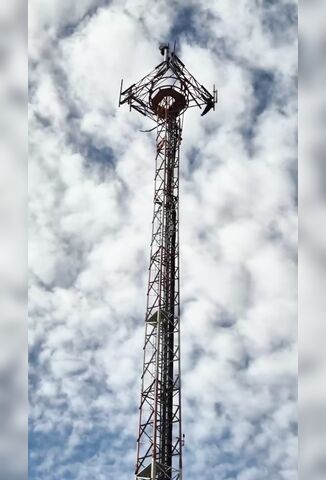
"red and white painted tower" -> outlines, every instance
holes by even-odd
[[[187,109],[193,107],[204,108],[202,115],[215,108],[218,96],[214,86],[212,94],[192,76],[175,53],[171,52],[168,45],[161,45],[160,50],[165,59],[152,72],[135,84],[124,90],[121,82],[119,105],[126,104],[156,122],[157,138],[156,147],[154,207],[145,324],[145,334],[141,397],[139,411],[139,429],[137,441],[137,456],[135,474],[137,480],[182,480],[182,455],[183,439],[181,417],[180,321],[179,216],[179,156],[184,114]]]

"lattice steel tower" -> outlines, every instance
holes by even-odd
[[[155,121],[157,133],[156,150],[154,205],[146,314],[145,319],[145,337],[139,424],[139,431],[137,441],[137,456],[135,472],[136,479],[167,480],[182,480],[182,455],[183,439],[181,421],[180,343],[179,242],[179,155],[184,113],[188,108],[195,107],[204,108],[202,115],[215,108],[217,93],[214,86],[212,94],[197,82],[174,52],[171,52],[168,45],[161,45],[160,50],[165,59],[152,72],[137,83],[124,90],[121,82],[119,105],[127,104],[145,116]]]

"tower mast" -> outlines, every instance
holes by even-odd
[[[179,156],[184,112],[189,108],[197,106],[204,109],[202,115],[215,108],[217,93],[214,86],[212,94],[197,82],[174,52],[170,52],[169,45],[165,44],[159,47],[164,60],[148,75],[135,84],[124,90],[122,81],[118,106],[126,103],[132,108],[153,120],[157,131],[156,146],[154,204],[149,272],[145,321],[145,334],[141,397],[139,411],[139,428],[137,442],[137,455],[135,473],[136,480],[182,480],[182,454],[183,440],[181,418],[180,343],[179,224]]]

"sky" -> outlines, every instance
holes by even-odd
[[[312,9],[305,5],[300,16],[300,72],[299,121],[300,128],[299,143],[299,170],[300,174],[299,189],[300,244],[299,267],[299,369],[300,377],[299,388],[300,446],[300,474],[304,479],[324,480],[326,473],[325,445],[326,441],[326,386],[324,381],[326,372],[326,363],[324,341],[326,334],[325,316],[326,304],[325,288],[326,282],[326,242],[325,231],[326,211],[325,196],[326,140],[325,135],[326,115],[325,83],[326,79],[325,34],[326,4],[320,1],[315,1]]]
[[[24,12],[20,0],[0,3],[0,344],[0,480],[19,480],[26,471],[27,459],[26,445],[27,441],[27,423],[26,419],[27,405],[27,287],[26,208],[27,198],[27,80],[26,33]]]
[[[215,82],[220,95],[216,111],[202,118],[196,108],[186,113],[181,151],[180,220],[183,430],[185,434],[184,479],[255,480],[297,480],[297,5],[295,1],[203,0],[193,1],[97,0],[30,0],[29,5],[29,445],[29,479],[34,480],[133,479],[135,457],[152,206],[155,145],[155,133],[140,133],[153,126],[148,119],[117,105],[121,78],[129,85],[143,77],[161,61],[158,43],[177,40],[178,54],[194,76],[210,90]]]

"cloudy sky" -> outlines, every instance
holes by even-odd
[[[326,376],[326,353],[325,349],[326,327],[325,322],[326,300],[325,292],[326,278],[326,141],[325,133],[326,125],[326,98],[325,94],[326,70],[326,53],[325,49],[326,33],[326,2],[318,0],[311,5],[305,4],[300,15],[300,80],[299,123],[300,127],[299,146],[299,161],[300,183],[299,193],[300,229],[299,284],[300,380],[299,398],[300,434],[300,473],[302,479],[324,480],[326,475],[326,384],[324,380]]]
[[[25,12],[20,0],[13,0],[9,2],[0,2],[0,344],[0,480],[20,480],[26,468],[27,385],[27,365],[26,286],[27,255],[26,238],[27,164],[26,160],[27,148],[27,76]]]
[[[30,0],[29,5],[29,135],[30,139],[29,198],[29,312],[30,480],[133,479],[141,370],[143,331],[152,208],[155,134],[139,132],[152,127],[150,121],[126,108],[117,109],[121,77],[128,86],[146,74],[162,60],[157,47],[161,41],[178,41],[180,58],[199,81],[210,89],[215,82],[219,91],[219,105],[203,119],[195,109],[186,113],[181,154],[181,218],[183,421],[186,443],[184,452],[185,480],[258,480],[297,480],[296,344],[297,292],[297,139],[297,6],[294,0],[188,0],[109,0]]]

